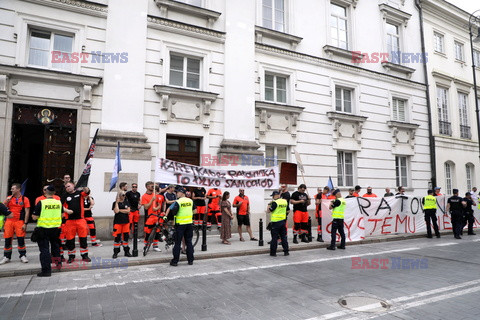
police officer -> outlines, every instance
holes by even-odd
[[[344,214],[346,206],[346,199],[342,198],[340,190],[336,189],[333,194],[337,199],[332,201],[329,207],[332,212],[332,216],[333,222],[332,220],[331,239],[331,243],[327,250],[335,250],[336,238],[336,232],[338,231],[341,237],[341,241],[340,246],[336,247],[339,249],[345,249],[345,244],[344,221]]]
[[[473,225],[475,221],[472,205],[473,206],[477,205],[473,199],[471,192],[467,192],[464,199],[463,198],[463,202],[465,202],[464,209],[464,220],[462,229],[468,222],[468,235],[476,235],[473,231]]]
[[[422,200],[424,215],[425,220],[426,224],[427,234],[427,238],[432,238],[431,223],[433,224],[434,231],[437,238],[440,238],[439,228],[438,227],[436,214],[437,206],[436,198],[433,194],[433,190],[428,190],[426,195]]]
[[[464,203],[466,207],[466,204],[462,198],[458,196],[458,189],[453,189],[453,196],[447,200],[447,204],[446,211],[450,213],[451,217],[452,227],[455,239],[461,239],[460,235],[462,231],[463,227],[463,213]]]
[[[54,198],[55,188],[51,185],[47,187],[45,195],[46,199],[39,201],[36,206],[32,218],[37,221],[37,226],[39,229],[39,238],[37,242],[40,252],[41,272],[36,275],[40,277],[51,277],[51,269],[52,257],[58,268],[61,268],[59,241],[60,228],[62,221],[62,211],[70,215],[74,211],[63,208],[61,201]]]
[[[273,203],[272,201],[266,211],[271,213],[271,236],[272,238],[270,242],[270,256],[276,256],[277,247],[278,243],[277,240],[280,235],[281,242],[285,256],[289,256],[289,251],[287,237],[286,226],[287,211],[288,203],[284,198],[280,198],[280,194],[278,191],[274,191],[271,195],[273,198]]]
[[[185,197],[186,192],[184,188],[179,188],[177,191],[177,200],[167,209],[166,214],[167,220],[175,220],[175,242],[173,250],[173,258],[170,262],[170,266],[177,266],[179,260],[182,240],[184,237],[186,244],[186,252],[188,263],[189,265],[193,265],[194,257],[194,251],[192,243],[193,233],[193,214],[196,214],[196,208],[193,202],[190,198]]]

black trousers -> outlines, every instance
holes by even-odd
[[[187,258],[188,262],[193,262],[194,258],[194,251],[192,243],[193,233],[193,224],[187,224],[185,225],[175,225],[175,243],[173,249],[173,257],[172,262],[178,263],[180,256],[180,254],[182,239],[185,238]]]
[[[425,220],[426,224],[427,234],[428,237],[432,237],[432,233],[431,226],[433,223],[433,228],[436,236],[440,236],[438,224],[437,225],[436,209],[426,209],[424,213],[425,213]]]
[[[455,237],[457,237],[461,235],[463,227],[464,227],[464,222],[463,213],[461,212],[451,212],[451,219],[453,232]]]
[[[465,218],[463,226],[467,225],[468,222],[468,234],[472,234],[473,232],[473,225],[475,221],[475,219],[472,211],[472,213],[467,212],[465,215]]]
[[[58,228],[42,228],[43,236],[39,239],[37,243],[40,251],[40,258],[41,268],[43,273],[51,273],[51,269],[52,257],[54,262],[58,264],[60,263],[60,239],[59,241],[60,229]],[[51,253],[49,252],[51,247]]]
[[[346,241],[344,230],[344,219],[333,219],[332,223],[331,236],[331,247],[334,248],[336,243],[336,236],[337,230],[340,235],[341,239],[341,241],[340,246],[344,247],[345,245],[345,239]]]
[[[278,243],[278,239],[280,236],[282,246],[284,253],[290,252],[289,251],[288,243],[287,239],[286,220],[281,220],[283,221],[272,222],[271,236],[272,238],[270,242],[270,254],[276,254]]]

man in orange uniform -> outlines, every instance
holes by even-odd
[[[242,226],[245,225],[251,241],[258,241],[253,235],[250,224],[250,204],[248,196],[245,195],[244,189],[239,189],[239,195],[235,197],[232,206],[237,208],[237,212],[238,232],[240,237],[240,241],[245,241],[242,234]]]
[[[377,195],[373,193],[372,192],[372,187],[368,186],[367,189],[367,193],[364,194],[363,197],[377,197]]]
[[[308,220],[309,217],[307,208],[310,204],[310,200],[306,191],[307,188],[305,184],[300,184],[298,190],[293,193],[289,202],[293,204],[294,218],[294,227],[293,232],[294,236],[293,243],[298,244],[297,235],[300,235],[301,241],[304,242],[310,242],[307,238]]]
[[[65,224],[66,248],[67,246],[69,258],[67,263],[72,263],[75,259],[76,252],[75,247],[75,236],[78,234],[80,245],[80,250],[82,261],[88,262],[92,261],[88,256],[87,236],[89,232],[84,213],[84,198],[88,196],[89,190],[88,186],[82,189],[84,190],[76,190],[73,182],[67,182],[65,185],[66,194],[62,201],[64,203],[64,207],[73,211],[72,213],[68,214]]]
[[[13,183],[11,189],[12,195],[8,197],[4,202],[5,205],[12,214],[6,217],[4,228],[4,237],[5,241],[4,252],[4,256],[2,260],[0,260],[0,264],[4,264],[10,262],[12,254],[12,243],[14,234],[16,235],[18,244],[18,251],[20,255],[20,259],[22,263],[28,263],[28,260],[26,256],[26,251],[25,240],[26,228],[30,214],[30,204],[29,199],[21,194],[21,184],[17,183]]]
[[[319,188],[317,189],[318,193],[315,197],[316,209],[316,216],[318,225],[317,228],[317,241],[320,242],[324,242],[322,236],[322,211],[321,206],[322,200],[327,199],[336,199],[336,197],[331,194],[329,194],[330,190],[331,189],[327,186],[326,185],[323,189]]]
[[[217,188],[213,188],[208,190],[207,195],[206,195],[208,199],[210,199],[208,206],[208,221],[207,227],[211,227],[212,223],[216,222],[217,223],[217,227],[220,228],[221,226],[221,221],[220,200],[222,195],[222,191]]]
[[[43,187],[43,195],[36,198],[35,202],[35,206],[36,205],[42,200],[48,199],[46,198],[46,194],[48,185],[47,185]],[[53,199],[58,200],[60,200],[60,198],[59,196],[54,194],[53,197]]]
[[[358,197],[360,197],[361,187],[360,185],[356,185],[355,188],[353,195],[353,196]]]
[[[165,201],[164,196],[154,193],[155,184],[151,181],[147,181],[145,185],[146,189],[146,193],[142,196],[141,200],[141,204],[144,208],[145,214],[145,219],[144,234],[145,232],[144,245],[146,246],[150,235],[157,222],[161,217],[160,213],[164,211],[164,205]],[[157,238],[156,236],[153,243],[153,250],[158,252],[162,252],[158,245],[160,234],[157,234]]]

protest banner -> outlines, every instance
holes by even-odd
[[[345,199],[347,203],[345,211],[344,228],[347,242],[352,241],[358,241],[370,236],[376,236],[392,234],[403,234],[426,233],[426,225],[422,208],[422,197],[408,196],[405,195],[381,198],[368,198],[358,197]],[[440,230],[452,230],[450,216],[446,212],[446,197],[443,195],[435,198],[437,198],[437,223]],[[326,242],[330,242],[331,238],[331,227],[332,223],[331,210],[328,208],[332,200],[322,200],[322,232],[323,238]],[[480,227],[480,211],[474,207],[475,222],[474,227]],[[337,242],[340,238],[337,233]]]
[[[157,158],[155,169],[155,181],[168,184],[203,187],[208,188],[233,188],[256,189],[278,189],[279,185],[279,174],[278,167],[265,168],[253,170],[216,170],[209,168],[187,164],[162,158]]]

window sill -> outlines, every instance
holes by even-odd
[[[255,107],[258,111],[259,121],[259,135],[264,136],[270,131],[275,129],[279,125],[274,123],[279,119],[283,119],[287,122],[283,123],[285,126],[284,130],[290,134],[291,136],[295,138],[297,134],[297,127],[298,119],[300,115],[304,109],[304,107],[261,101],[255,101]]]
[[[387,125],[391,128],[396,127],[398,128],[410,130],[414,130],[418,128],[419,126],[420,125],[408,122],[393,120],[389,121],[388,120]]]
[[[466,66],[466,62],[462,60],[458,60],[460,59],[455,58],[455,62],[461,64],[462,67],[465,67]]]
[[[255,30],[256,42],[262,44],[263,42],[262,41],[264,37],[282,41],[288,44],[292,47],[293,50],[295,50],[297,46],[303,39],[303,38],[286,33],[280,32],[275,30],[262,27],[258,26],[255,26]]]
[[[361,123],[365,122],[368,118],[368,117],[353,114],[336,111],[329,111],[331,112],[327,112],[327,117],[330,119],[344,121],[350,122]]]
[[[443,52],[437,51],[434,50],[434,54],[438,55],[444,58],[448,59],[447,55]]]
[[[333,55],[338,56],[344,58],[350,59],[352,63],[359,63],[363,60],[364,56],[362,53],[352,51],[329,45],[325,45],[323,48],[324,52],[328,54],[331,58]]]
[[[202,91],[198,90],[184,88],[180,88],[166,85],[154,85],[154,89],[156,93],[160,95],[162,99],[162,105],[161,110],[168,110],[168,100],[172,97],[177,97],[195,99],[201,101],[205,104],[204,112],[205,116],[210,114],[210,106],[212,102],[214,102],[219,94],[215,93]]]
[[[255,101],[256,109],[263,110],[279,112],[292,113],[300,114],[305,108],[303,107],[291,105],[274,103],[275,102],[261,101]]]
[[[200,17],[206,19],[211,25],[215,21],[220,17],[221,13],[211,10],[172,0],[155,0],[156,5],[160,10],[163,17],[167,17],[167,10],[175,11],[194,16]]]
[[[386,62],[382,62],[382,66],[387,70],[390,70],[406,74],[407,76],[411,76],[412,73],[416,71],[416,69],[404,66],[399,64],[391,63],[392,62],[384,61]]]

